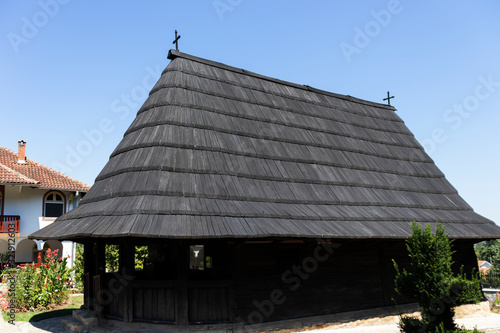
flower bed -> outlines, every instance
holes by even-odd
[[[49,248],[45,255],[44,262],[38,269],[34,265],[18,266],[15,268],[6,268],[3,272],[3,278],[15,281],[15,288],[6,293],[0,294],[0,306],[2,311],[6,311],[9,305],[13,306],[17,312],[22,312],[46,309],[49,309],[61,303],[67,299],[69,292],[69,270],[66,265],[67,258],[58,258],[58,250],[51,251]]]

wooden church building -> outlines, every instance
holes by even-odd
[[[408,262],[404,240],[410,235],[409,222],[416,221],[422,225],[441,223],[454,242],[455,262],[470,271],[478,266],[472,244],[482,240],[500,238],[500,228],[493,222],[475,213],[446,179],[391,106],[328,92],[264,76],[241,69],[171,50],[168,56],[171,60],[93,186],[78,207],[62,216],[49,226],[32,234],[29,238],[68,240],[84,243],[85,277],[85,306],[101,316],[130,322],[140,321],[186,325],[205,323],[238,323],[242,325],[394,305],[392,298],[399,299],[393,288],[394,272],[392,258],[403,266]],[[104,252],[108,244],[119,245],[120,267],[116,273],[105,270]],[[136,265],[140,246],[147,246],[147,254],[140,269]]]

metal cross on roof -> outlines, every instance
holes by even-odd
[[[173,44],[177,45],[176,46],[176,50],[178,51],[178,40],[182,37],[179,35],[178,37],[177,32],[177,30],[175,30],[175,41],[174,39]]]
[[[388,105],[392,105],[390,103],[390,99],[394,98],[394,96],[390,96],[390,94],[388,90],[387,93],[387,98],[382,99],[385,101],[386,100],[388,101]]]

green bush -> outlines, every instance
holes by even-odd
[[[415,317],[407,316],[401,316],[400,319],[398,326],[399,326],[401,332],[410,333],[419,333],[423,332],[423,324],[421,320]]]
[[[483,295],[481,289],[480,276],[478,272],[473,271],[471,279],[467,279],[461,268],[461,274],[451,279],[451,290],[456,292],[456,300],[452,303],[456,305],[469,304],[474,304],[479,303],[483,299]]]
[[[496,307],[500,307],[500,292],[497,291],[495,294],[495,296],[493,300],[493,306]],[[494,311],[497,312],[498,314],[498,311]]]
[[[452,332],[458,329],[453,319],[454,315],[453,307],[463,304],[480,302],[482,295],[478,276],[469,281],[463,273],[455,276],[452,271],[452,242],[447,236],[442,225],[437,224],[434,236],[429,224],[423,230],[417,223],[411,222],[412,235],[406,241],[407,249],[410,257],[411,271],[404,270],[400,271],[396,262],[393,263],[396,270],[395,289],[401,295],[414,299],[418,304],[421,311],[422,319],[406,317],[401,317],[400,326],[402,332]]]
[[[15,288],[11,290],[5,295],[7,302],[15,307],[17,311],[22,312],[50,308],[61,303],[67,299],[69,286],[69,270],[66,266],[67,258],[58,258],[58,249],[52,252],[49,248],[45,255],[45,262],[38,269],[33,265],[27,265],[24,267],[11,268],[4,271],[4,278],[15,280]]]
[[[76,247],[75,257],[73,262],[74,282],[74,287],[79,290],[83,290],[84,284],[84,269],[83,252],[84,248],[83,244],[78,244],[77,242]]]
[[[8,252],[4,253],[0,253],[0,274],[5,268],[9,267],[9,265],[12,261],[12,252]]]

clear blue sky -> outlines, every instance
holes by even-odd
[[[0,0],[0,102],[1,122],[0,145],[16,151],[19,138],[27,141],[27,156],[41,163],[63,171],[74,178],[92,184],[129,125],[168,61],[166,57],[172,43],[175,28],[180,32],[180,51],[281,79],[382,103],[388,89],[395,97],[392,102],[400,116],[463,197],[476,211],[500,224],[500,178],[498,174],[500,162],[500,2],[490,1],[304,1],[258,1],[242,0],[188,1],[94,1],[70,0],[11,1]]]

